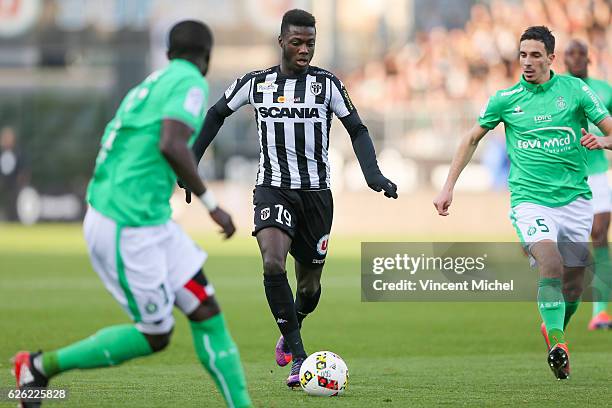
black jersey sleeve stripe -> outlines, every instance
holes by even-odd
[[[295,140],[295,145],[297,160],[298,167],[300,179],[301,189],[310,189],[311,187],[310,178],[308,170],[308,166],[307,161],[305,150],[305,124],[302,122],[296,122],[292,125],[294,126]]]
[[[277,159],[278,161],[281,174],[281,188],[291,188],[291,176],[289,170],[286,148],[285,133],[285,126],[284,122],[274,122],[274,130],[276,150]]]
[[[347,116],[356,110],[356,109],[351,100],[345,87],[339,79],[334,76],[330,76],[332,89],[330,105],[332,109],[338,117],[342,117]],[[342,107],[341,108],[340,103],[342,103]]]
[[[323,148],[323,143],[322,122],[314,122],[314,140],[315,144],[314,149],[314,157],[316,161],[317,165],[317,171],[319,179],[319,184],[318,188],[327,188],[326,179],[327,179],[325,162],[323,160],[323,156],[322,152]]]
[[[265,121],[261,121],[261,139],[262,153],[264,157],[263,168],[264,168],[263,181],[263,185],[270,185],[272,178],[272,170],[271,163],[268,150],[267,133],[267,125]]]

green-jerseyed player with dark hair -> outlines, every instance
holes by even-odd
[[[71,370],[114,366],[135,358],[151,355],[162,350],[168,345],[174,324],[172,310],[176,305],[189,319],[196,354],[202,364],[211,375],[229,407],[250,407],[251,403],[237,348],[229,332],[211,286],[201,270],[207,256],[170,218],[171,210],[169,202],[178,176],[202,201],[227,238],[235,232],[231,217],[220,208],[197,174],[194,158],[189,147],[202,127],[208,94],[208,85],[205,78],[213,41],[212,34],[206,25],[197,21],[182,21],[172,28],[168,37],[168,67],[153,73],[128,93],[105,130],[87,196],[89,207],[83,224],[84,232],[92,265],[109,291],[135,323],[106,327],[87,338],[54,351],[41,353],[19,352],[14,359],[14,371],[18,387],[23,390],[47,386],[48,380],[58,374]],[[22,407],[38,407],[41,401],[22,401]]]
[[[520,38],[519,57],[522,74],[520,81],[511,87],[495,93],[482,110],[477,124],[465,135],[452,162],[445,185],[433,202],[440,215],[446,216],[453,197],[454,186],[461,172],[470,160],[480,140],[501,122],[505,125],[507,151],[511,162],[509,185],[511,196],[511,220],[533,264],[537,265],[540,277],[538,285],[537,304],[543,321],[542,330],[549,349],[547,361],[557,379],[569,378],[569,354],[565,337],[565,328],[578,306],[582,291],[584,272],[590,261],[588,245],[593,216],[590,189],[587,182],[586,149],[612,148],[612,118],[594,91],[579,78],[557,75],[550,69],[555,57],[554,51],[555,39],[549,29],[542,25],[527,28]],[[595,123],[606,137],[597,137],[586,132],[588,121]]]
[[[612,324],[612,317],[607,312],[612,284],[612,265],[610,259],[608,237],[608,233],[612,208],[612,198],[607,177],[608,161],[603,150],[587,150],[587,166],[588,182],[593,195],[594,216],[591,234],[595,265],[595,275],[592,283],[593,291],[593,306],[592,317],[588,326],[589,330],[608,329]],[[572,40],[567,47],[564,54],[564,61],[569,75],[582,79],[598,96],[609,112],[612,112],[612,88],[608,82],[588,77],[588,67],[589,61],[587,45],[579,40]],[[588,131],[597,136],[603,136],[597,127],[590,120]]]

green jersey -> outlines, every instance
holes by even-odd
[[[591,198],[591,193],[587,183],[586,160],[586,149],[580,144],[581,128],[587,128],[587,119],[597,124],[609,114],[594,92],[581,79],[556,75],[551,71],[551,79],[543,84],[530,84],[522,78],[518,83],[493,95],[480,113],[479,122],[480,126],[491,130],[501,122],[505,125],[506,145],[511,165],[508,183],[511,194],[511,207],[523,202],[528,202],[553,207],[564,206],[579,197]]]
[[[171,216],[170,198],[176,181],[176,175],[160,151],[159,146],[163,119],[175,119],[189,126],[194,132],[189,143],[193,142],[203,123],[205,106],[208,95],[208,84],[195,65],[185,60],[173,59],[166,68],[153,73],[137,86],[129,91],[121,103],[114,117],[107,125],[102,139],[93,176],[88,187],[87,202],[98,211],[122,225],[129,226],[159,225],[165,223]]]
[[[583,81],[598,95],[604,106],[606,106],[609,112],[612,112],[612,88],[608,83],[608,82],[591,78],[585,78]],[[587,171],[588,175],[604,173],[608,170],[608,162],[604,150],[587,150]],[[590,121],[588,131],[598,136],[603,136],[603,135],[599,128]]]

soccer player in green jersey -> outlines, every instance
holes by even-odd
[[[539,270],[537,302],[543,322],[543,332],[549,348],[548,363],[557,379],[569,378],[569,355],[564,331],[579,302],[585,268],[589,261],[588,241],[591,230],[593,214],[590,191],[587,180],[586,147],[590,149],[610,148],[612,137],[612,121],[605,107],[594,92],[580,79],[556,74],[550,69],[555,57],[554,51],[555,39],[550,30],[542,25],[527,28],[520,38],[519,58],[522,74],[520,81],[511,87],[495,93],[482,110],[477,124],[464,136],[452,162],[446,182],[438,196],[433,201],[439,215],[446,216],[452,201],[454,186],[460,174],[472,157],[480,140],[501,122],[505,125],[506,143],[511,165],[509,184],[511,195],[511,220],[532,262]],[[607,137],[598,138],[586,132],[587,119],[598,126]]]
[[[612,283],[612,265],[610,259],[608,239],[608,233],[610,222],[610,213],[612,209],[612,199],[607,177],[608,163],[603,150],[587,150],[587,165],[588,183],[593,195],[594,216],[591,234],[595,263],[595,274],[592,284],[594,297],[592,316],[588,326],[589,330],[606,329],[612,326],[612,317],[607,313],[607,309]],[[596,93],[609,112],[612,112],[612,87],[605,81],[595,79],[588,76],[588,67],[589,61],[587,45],[579,40],[572,40],[565,50],[564,61],[568,74],[581,79]],[[588,131],[597,136],[603,136],[597,127],[590,122]]]
[[[89,206],[84,222],[84,232],[92,264],[108,290],[135,323],[106,327],[87,338],[54,351],[41,353],[19,352],[14,359],[14,371],[19,389],[46,387],[48,380],[58,374],[71,370],[114,366],[135,358],[146,356],[162,350],[168,345],[174,324],[172,306],[177,306],[189,319],[195,350],[200,361],[213,378],[229,407],[250,407],[251,403],[237,348],[229,332],[210,283],[206,281],[202,268],[207,256],[170,218],[171,212],[169,201],[178,176],[203,202],[215,222],[222,227],[225,236],[229,238],[235,230],[231,217],[218,206],[198,175],[190,146],[203,123],[208,87],[205,77],[212,45],[212,34],[206,25],[197,21],[183,21],[173,26],[168,37],[168,67],[153,73],[129,92],[120,105],[115,116],[106,127],[87,195]],[[23,407],[39,406],[40,402],[21,401]]]

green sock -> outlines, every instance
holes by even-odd
[[[580,303],[580,300],[572,302],[566,301],[565,304],[565,314],[564,319],[563,330],[565,331],[566,328],[571,318],[575,313]]]
[[[561,288],[561,280],[557,278],[544,278],[539,280],[538,285],[538,291],[537,298],[539,311],[547,329],[549,338],[551,342],[551,347],[558,343],[565,343],[563,329],[563,325],[565,317],[565,304]]]
[[[238,350],[227,328],[222,313],[202,322],[190,322],[196,353],[202,364],[213,378],[219,390],[225,399],[228,407],[252,407],[242,367]]]
[[[592,284],[594,291],[593,295],[594,299],[593,306],[593,318],[601,312],[606,310],[609,302],[612,283],[612,268],[608,246],[602,247],[594,247],[595,271]]]
[[[55,351],[43,353],[42,358],[42,367],[45,374],[49,378],[59,373],[77,368],[84,369],[113,366],[134,358],[149,355],[153,352],[145,336],[132,325],[119,325],[105,328],[85,339]]]

